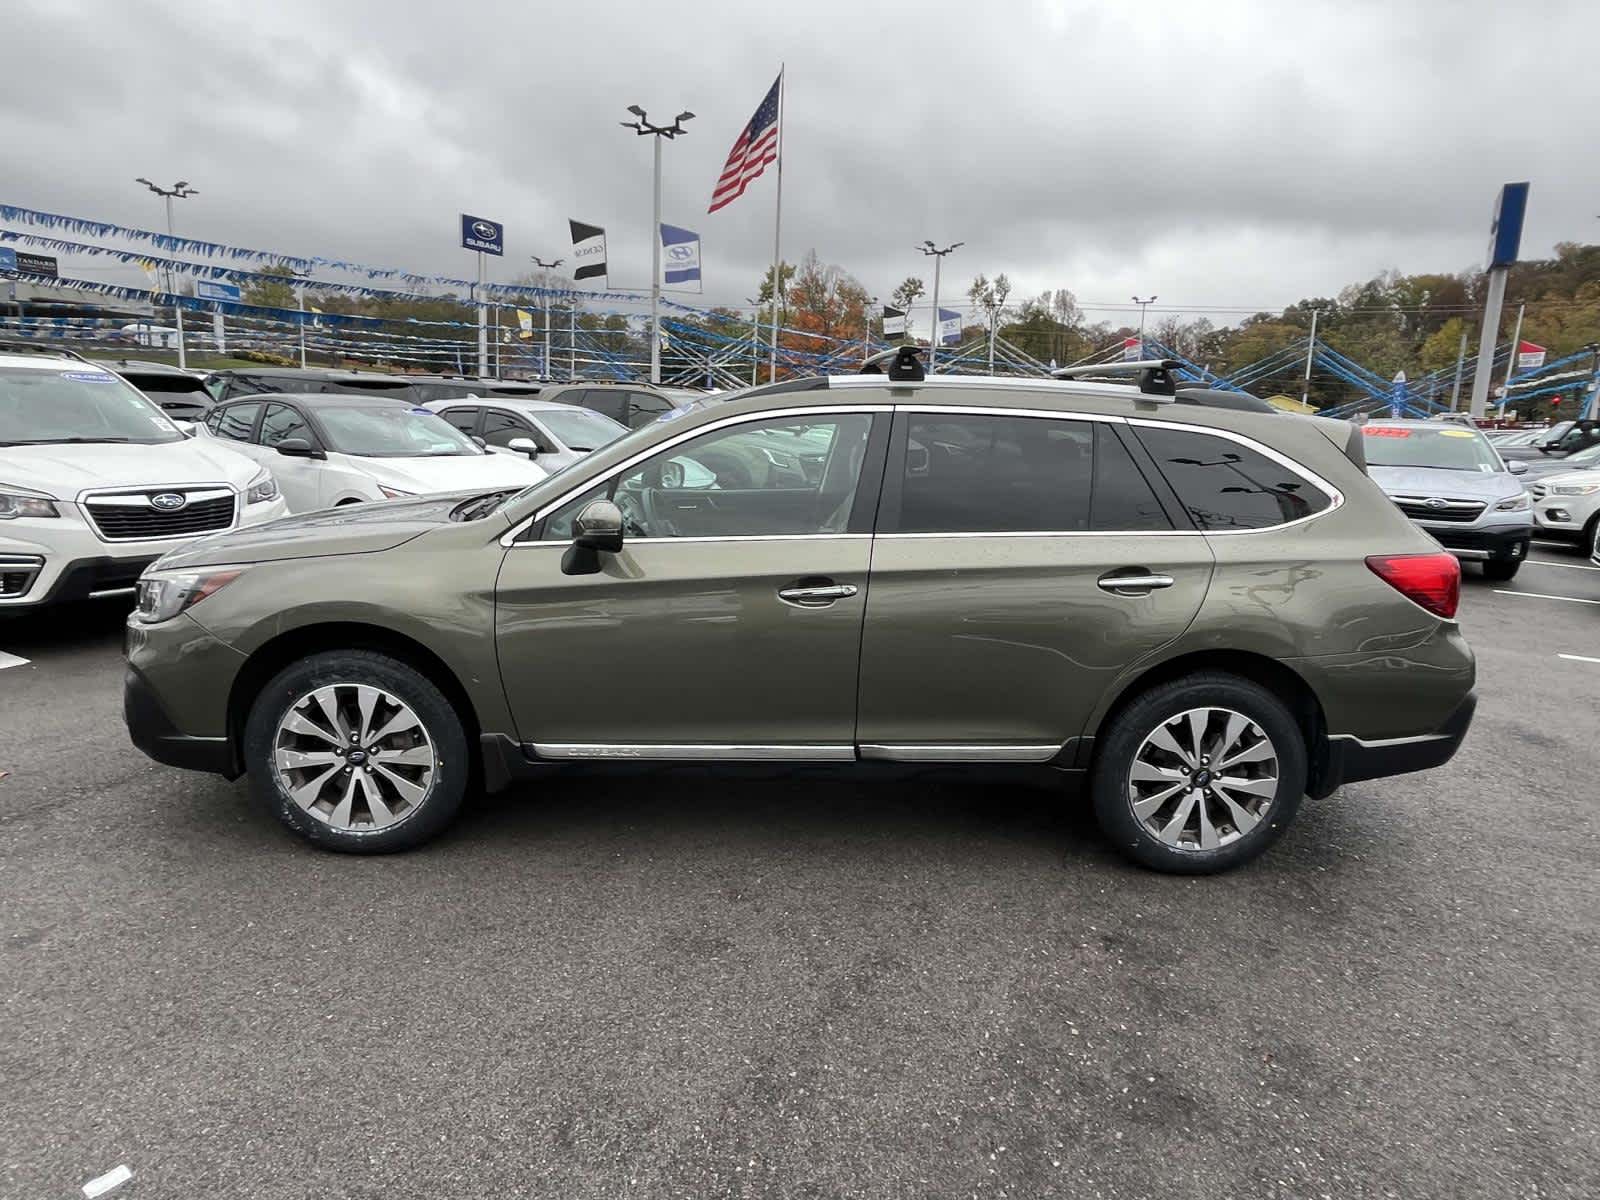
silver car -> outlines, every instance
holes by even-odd
[[[1365,455],[1371,477],[1407,516],[1460,559],[1480,562],[1487,579],[1511,580],[1526,558],[1533,531],[1532,502],[1518,476],[1526,472],[1524,463],[1506,463],[1482,434],[1475,429],[1443,422],[1384,420],[1363,425]]]
[[[528,397],[469,397],[432,402],[426,406],[458,429],[481,440],[492,452],[527,455],[549,474],[564,468],[627,433],[629,428],[603,414],[569,404]]]

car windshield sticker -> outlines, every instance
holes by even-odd
[[[109,373],[103,372],[79,371],[68,371],[59,373],[61,378],[82,382],[98,383],[113,382],[116,377]]]
[[[1473,431],[1462,429],[1444,429],[1439,431],[1442,435],[1457,438],[1472,438],[1477,436]]]
[[[1411,436],[1411,430],[1403,428],[1387,427],[1364,426],[1363,431],[1366,436],[1373,437],[1389,437],[1406,438]]]

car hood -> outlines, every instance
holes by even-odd
[[[222,482],[242,489],[262,469],[251,460],[213,440],[193,439],[153,445],[102,443],[0,447],[0,482],[45,492],[61,500],[74,500],[82,491],[124,487],[160,487]]]
[[[1368,464],[1368,475],[1389,495],[1417,495],[1492,500],[1515,496],[1524,489],[1520,478],[1501,472],[1488,473],[1430,468],[1376,466]]]
[[[1585,485],[1600,484],[1600,469],[1588,468],[1542,474],[1538,478],[1539,483],[1546,486]]]
[[[167,553],[157,564],[160,569],[178,568],[225,563],[253,563],[298,558],[371,553],[393,549],[442,524],[450,523],[450,511],[464,500],[486,489],[477,489],[452,495],[352,505],[285,518],[202,539]]]
[[[419,495],[478,492],[510,487],[525,487],[545,478],[547,473],[524,456],[487,454],[404,458],[348,457],[349,461],[375,480],[390,487]]]

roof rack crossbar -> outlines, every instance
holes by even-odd
[[[1058,379],[1069,379],[1099,376],[1137,375],[1140,393],[1167,398],[1176,397],[1177,382],[1174,372],[1182,367],[1182,362],[1174,359],[1146,359],[1059,368],[1051,371],[1051,377]]]
[[[891,382],[920,382],[926,378],[926,370],[918,356],[923,350],[922,346],[902,345],[868,356],[863,363],[860,374],[886,374]]]

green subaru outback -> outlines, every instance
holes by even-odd
[[[128,627],[125,715],[134,742],[158,761],[249,780],[280,821],[321,847],[365,853],[412,847],[444,829],[470,793],[577,769],[667,770],[672,764],[815,765],[899,774],[963,767],[1084,784],[1108,839],[1136,861],[1161,870],[1209,873],[1249,860],[1282,835],[1306,796],[1325,797],[1343,783],[1439,766],[1454,754],[1473,715],[1474,660],[1455,621],[1459,565],[1395,508],[1365,473],[1359,431],[1341,422],[1176,403],[1169,376],[1152,368],[1139,386],[1025,379],[928,377],[904,354],[887,373],[781,382],[651,423],[523,491],[390,502],[305,515],[190,544],[150,567]]]

